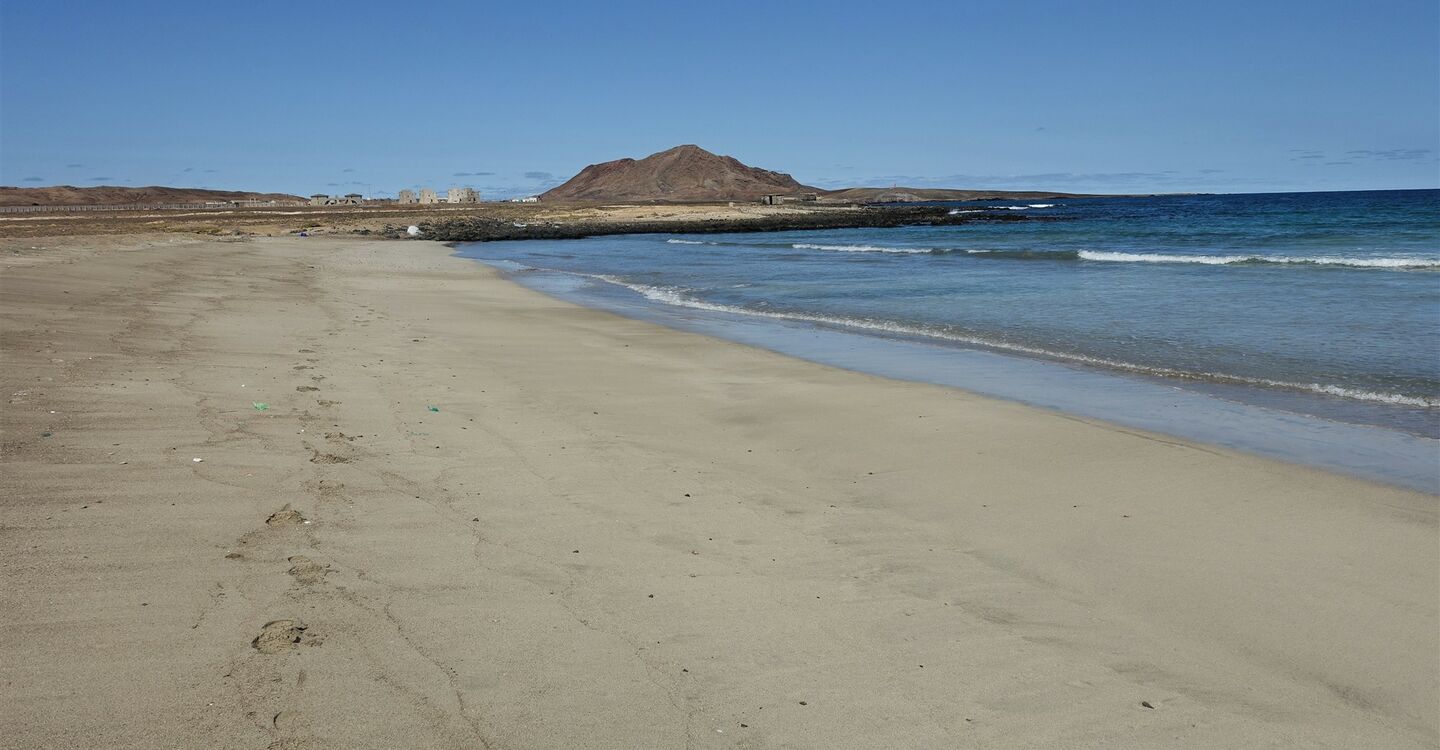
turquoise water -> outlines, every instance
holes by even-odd
[[[711,235],[635,235],[571,241],[488,243],[463,246],[461,254],[503,264],[522,276],[565,274],[567,296],[637,304],[658,311],[764,320],[873,338],[903,339],[954,353],[982,351],[1077,372],[1104,374],[1275,411],[1432,438],[1440,437],[1440,191],[1235,195],[952,204],[954,212],[1019,212],[1044,220],[950,226]],[[1067,389],[1063,377],[1046,387]]]

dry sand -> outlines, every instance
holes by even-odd
[[[1440,740],[1440,542],[1436,498],[927,385],[881,380],[583,309],[522,289],[434,244],[330,239],[195,240],[174,236],[3,242],[4,459],[0,509],[0,745],[9,748],[462,748],[1435,747]]]

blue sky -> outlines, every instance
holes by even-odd
[[[245,2],[93,2],[0,1],[0,185],[159,184],[237,189],[388,194],[405,187],[471,185],[490,198],[537,192],[595,162],[691,143],[825,187],[890,184],[1111,192],[1324,190],[1438,187],[1440,177],[1440,3],[1430,0],[1267,2],[792,2],[701,4],[669,2]]]

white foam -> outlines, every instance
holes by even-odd
[[[1380,393],[1366,390],[1352,389],[1332,385],[1308,384],[1303,389],[1318,393],[1352,399],[1426,408],[1433,408],[1440,407],[1440,399],[1433,399],[1395,394]],[[1284,386],[1289,384],[1273,384],[1268,381],[1262,384]]]
[[[1200,255],[1148,254],[1081,250],[1078,254],[1081,259],[1093,261],[1111,262],[1164,263],[1223,265],[1248,263],[1288,265],[1327,265],[1363,268],[1440,268],[1440,259],[1389,257],[1230,255]]]
[[[1055,204],[1030,204],[1026,207],[1031,208],[1049,208],[1054,207]]]
[[[577,274],[627,288],[650,300],[670,305],[716,312],[822,324],[902,335],[940,339],[992,349],[1154,376],[1188,380],[1258,386],[1314,393],[1356,400],[1422,408],[1440,408],[1440,399],[1347,388],[1329,384],[1291,382],[1216,373],[1198,373],[1159,367],[1153,367],[1079,354],[1059,352],[1008,342],[991,340],[940,330],[890,321],[793,312],[759,311],[743,307],[707,302],[688,295],[683,289],[632,283],[610,275]]]
[[[701,245],[714,244],[708,242],[673,238],[671,239],[667,239],[667,243],[672,244]]]
[[[863,245],[843,245],[796,243],[790,246],[797,249],[821,250],[843,252],[868,252],[914,254],[927,254],[934,251],[930,248],[912,248]]]

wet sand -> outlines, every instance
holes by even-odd
[[[0,482],[0,727],[6,747],[544,748],[795,747],[1435,747],[1440,741],[1440,537],[1437,498],[938,387],[865,376],[577,307],[519,287],[435,244],[310,237],[218,240],[171,236],[0,240],[4,461]]]

